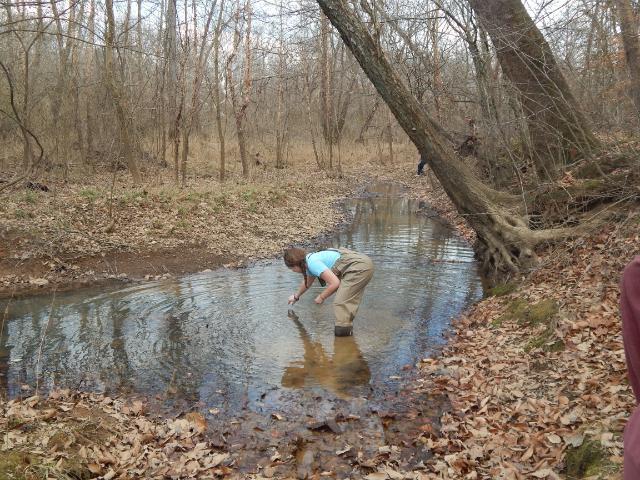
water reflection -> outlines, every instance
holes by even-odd
[[[367,253],[376,264],[376,273],[367,288],[354,325],[355,337],[339,340],[333,336],[333,315],[331,301],[319,306],[312,303],[317,290],[308,293],[295,307],[300,319],[287,318],[287,299],[301,280],[278,260],[239,270],[221,269],[160,282],[151,282],[110,290],[89,289],[57,295],[53,303],[50,296],[33,297],[0,306],[1,313],[8,307],[8,318],[0,332],[0,389],[12,396],[19,395],[21,383],[39,384],[46,389],[55,385],[115,391],[145,392],[169,399],[201,401],[204,405],[233,407],[256,401],[268,390],[282,386],[296,388],[319,387],[340,395],[349,395],[349,388],[360,389],[385,383],[405,365],[413,363],[441,341],[451,319],[483,294],[472,250],[440,221],[414,214],[419,205],[390,188],[371,189],[372,195],[348,203],[354,218],[352,225],[327,242]]]
[[[312,339],[297,315],[293,310],[289,310],[288,315],[297,328],[304,347],[303,361],[296,360],[286,367],[281,382],[284,387],[295,388],[301,388],[311,386],[320,386],[340,397],[348,396],[354,387],[368,384],[371,377],[370,370],[358,345],[354,336],[342,337],[334,337],[333,346],[333,355],[327,354],[321,343]]]

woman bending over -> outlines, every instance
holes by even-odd
[[[363,254],[343,248],[322,250],[317,252],[309,253],[300,248],[285,249],[284,258],[285,265],[294,272],[303,274],[303,280],[295,293],[289,297],[288,303],[293,304],[297,302],[302,294],[308,290],[317,277],[324,290],[315,297],[315,304],[322,304],[327,298],[336,293],[333,305],[335,317],[335,336],[351,336],[353,331],[353,320],[357,312],[363,296],[365,288],[373,276],[374,267],[370,258]]]

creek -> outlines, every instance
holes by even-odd
[[[282,410],[282,392],[302,390],[336,398],[369,396],[373,391],[395,389],[404,366],[414,364],[440,347],[452,319],[482,296],[482,282],[470,247],[424,205],[408,198],[398,185],[378,184],[370,186],[362,196],[346,201],[353,218],[351,224],[326,240],[327,245],[342,246],[366,253],[377,267],[357,316],[353,338],[334,338],[331,300],[320,307],[312,302],[320,287],[314,286],[291,310],[286,301],[302,277],[289,271],[279,258],[236,270],[222,268],[177,278],[106,289],[83,289],[72,293],[38,296],[0,303],[0,311],[6,312],[0,337],[0,393],[10,398],[20,395],[25,383],[45,391],[57,387],[148,395],[172,402],[195,402],[204,409],[219,408],[232,412],[240,409],[261,410],[266,402]]]

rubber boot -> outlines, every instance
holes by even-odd
[[[340,337],[351,336],[353,335],[353,327],[351,326],[335,326],[334,332],[336,337]]]

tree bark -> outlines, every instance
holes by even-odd
[[[121,85],[118,84],[116,80],[114,61],[113,57],[115,30],[115,22],[113,10],[113,0],[105,0],[105,4],[107,16],[107,23],[105,37],[105,83],[114,103],[118,121],[121,139],[127,164],[131,174],[135,183],[140,183],[142,179],[134,156],[134,152],[130,134],[130,126],[127,119]]]
[[[284,97],[285,87],[285,77],[284,26],[284,13],[282,0],[280,0],[279,9],[279,23],[278,64],[277,95],[276,118],[275,132],[276,148],[276,159],[275,163],[276,168],[281,169],[285,167],[285,147],[287,142],[288,128],[288,116],[285,110],[285,101]]]
[[[544,179],[556,179],[560,171],[560,167],[580,154],[587,155],[599,145],[586,118],[581,111],[547,42],[534,23],[520,0],[468,0],[492,40],[503,71],[520,93],[520,97],[527,119],[532,140],[535,166],[539,176]]]
[[[636,113],[640,120],[640,40],[638,28],[638,20],[633,11],[630,0],[616,0],[617,11],[621,29],[623,43],[625,51],[625,56],[631,80],[631,87],[630,92],[636,109]]]
[[[535,259],[533,248],[538,242],[558,237],[563,232],[555,230],[532,231],[528,228],[525,217],[512,206],[517,205],[517,198],[494,190],[483,184],[459,158],[450,149],[446,139],[433,119],[424,112],[419,103],[400,80],[387,59],[379,49],[361,21],[347,5],[345,0],[317,0],[325,14],[334,26],[404,130],[427,161],[450,199],[476,232],[478,237],[476,251],[484,263],[487,273],[515,272]],[[509,212],[502,202],[512,207]]]
[[[207,13],[205,26],[202,34],[202,41],[198,43],[199,33],[197,24],[194,24],[193,32],[194,40],[194,45],[193,49],[196,54],[195,68],[193,74],[193,78],[191,90],[191,100],[189,105],[185,109],[182,131],[183,145],[181,165],[181,175],[182,187],[186,187],[187,177],[187,166],[189,151],[189,145],[190,135],[199,112],[202,105],[198,102],[206,65],[212,48],[214,44],[207,44],[210,29],[217,2],[217,0],[213,0]]]
[[[303,89],[306,102],[306,110],[310,136],[313,151],[317,166],[320,170],[324,170],[324,158],[321,150],[319,150],[316,139],[312,117],[312,99],[311,97],[312,93],[310,77],[310,68],[304,56],[302,57],[304,66],[303,71]]]
[[[234,113],[239,151],[241,159],[243,177],[248,179],[250,171],[248,154],[247,153],[245,131],[245,122],[246,112],[250,102],[250,91],[252,86],[251,59],[251,9],[250,0],[247,0],[244,6],[237,9],[235,16],[235,26],[234,39],[232,49],[227,61],[227,84],[232,102]],[[244,61],[241,86],[241,91],[237,92],[234,82],[232,68],[242,37],[240,22],[241,11],[243,12],[245,24],[244,39]]]
[[[225,141],[222,118],[222,103],[220,93],[222,79],[220,73],[220,50],[221,48],[220,39],[222,28],[222,17],[224,9],[224,0],[221,4],[217,23],[213,40],[214,55],[213,60],[214,71],[213,92],[213,97],[215,108],[215,115],[219,144],[220,159],[219,160],[219,178],[222,183],[225,179],[225,173],[226,163]]]
[[[483,118],[488,125],[498,125],[499,121],[499,117],[494,96],[492,94],[490,86],[489,71],[490,56],[488,51],[482,52],[482,41],[483,33],[472,19],[472,15],[470,11],[465,11],[465,19],[459,19],[454,13],[444,6],[440,0],[436,0],[436,5],[443,12],[448,23],[464,40],[472,60],[482,115]]]
[[[180,118],[180,113],[177,100],[179,94],[178,89],[178,77],[176,27],[177,19],[177,0],[167,0],[166,27],[164,42],[165,70],[165,77],[166,81],[164,90],[166,95],[163,100],[163,104],[166,108],[167,118],[162,120],[168,124],[167,133],[169,141],[173,143],[173,153],[175,178],[177,184],[178,176],[179,130]],[[163,144],[166,148],[166,141],[163,137]],[[163,149],[163,158],[165,157],[164,148]]]
[[[332,82],[331,62],[329,56],[329,36],[330,32],[327,19],[321,14],[320,25],[320,90],[320,117],[324,139],[328,147],[328,165],[329,169],[333,169],[333,143],[334,139],[333,134],[332,121],[333,117]]]
[[[95,0],[91,0],[89,7],[90,10],[88,20],[88,39],[89,45],[85,47],[85,54],[83,60],[84,62],[82,75],[85,81],[91,77],[92,69],[94,65],[94,59],[97,54],[94,44],[95,38],[95,19],[96,9]],[[84,150],[86,153],[85,163],[92,165],[91,159],[95,152],[94,136],[95,128],[95,118],[93,114],[92,104],[88,99],[85,101],[84,116],[84,120],[86,132],[85,135],[85,145]]]
[[[246,149],[246,142],[244,138],[245,128],[245,123],[246,111],[250,103],[251,98],[252,78],[252,58],[251,37],[252,11],[251,0],[247,0],[244,10],[245,18],[244,60],[244,72],[242,86],[242,93],[240,109],[237,118],[239,122],[239,130],[243,137],[242,141],[243,149]],[[249,160],[246,151],[242,155],[243,176],[248,179],[249,173]]]
[[[356,143],[366,144],[365,134],[370,127],[375,114],[380,104],[379,98],[376,98],[372,107],[364,121],[362,126],[356,139]]]

